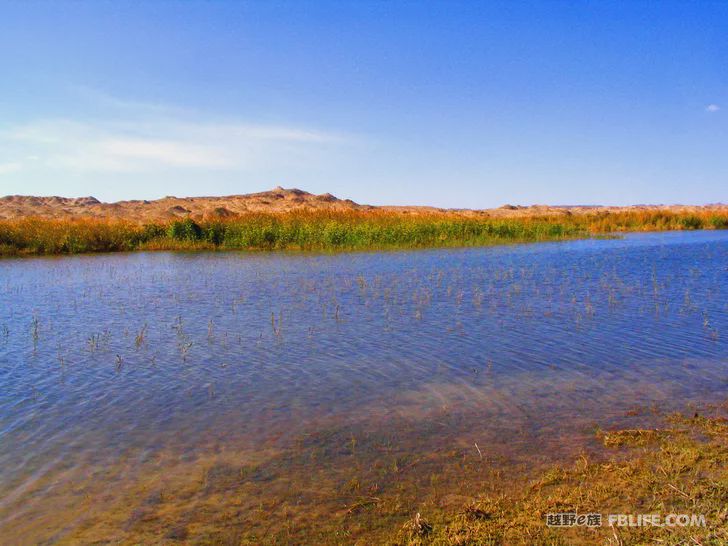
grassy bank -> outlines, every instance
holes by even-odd
[[[514,492],[480,498],[455,513],[424,513],[406,523],[394,539],[392,544],[413,545],[584,544],[634,545],[641,544],[676,544],[718,545],[728,543],[728,437],[728,420],[720,412],[708,417],[697,414],[686,416],[677,414],[669,417],[662,428],[642,430],[597,431],[598,436],[613,455],[605,462],[593,462],[584,457],[572,465],[553,468]],[[684,526],[609,526],[608,514],[659,514],[664,522],[669,514],[703,515],[706,525]],[[602,526],[547,527],[546,522],[547,513],[598,513],[602,515]]]
[[[280,249],[317,250],[338,250],[490,245],[505,242],[524,242],[557,240],[610,232],[728,228],[728,213],[673,213],[660,211],[583,214],[514,218],[470,217],[458,215],[429,214],[413,215],[391,212],[349,212],[294,212],[278,214],[251,214],[226,220],[197,222],[189,218],[162,223],[140,224],[122,220],[80,219],[67,220],[32,218],[0,221],[0,255],[29,254],[64,254],[162,249],[170,250],[207,249],[271,250]]]

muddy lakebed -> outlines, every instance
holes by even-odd
[[[628,234],[622,238],[460,249],[326,254],[215,252],[185,253],[153,252],[0,260],[0,532],[5,543],[258,543],[375,542],[417,512],[457,504],[559,461],[598,451],[594,427],[649,426],[656,413],[725,400],[728,393],[728,231]]]

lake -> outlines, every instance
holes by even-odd
[[[728,231],[629,234],[622,238],[460,249],[328,254],[294,253],[141,253],[0,260],[0,535],[9,543],[167,540],[345,542],[385,533],[426,504],[442,504],[502,485],[504,473],[527,474],[553,462],[599,451],[594,428],[650,424],[656,413],[725,400],[728,383]],[[387,514],[372,514],[371,504],[390,502]]]

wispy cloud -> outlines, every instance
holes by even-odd
[[[203,122],[162,119],[133,122],[103,121],[79,121],[67,119],[47,119],[33,121],[0,130],[0,147],[4,148],[3,156],[12,155],[4,165],[19,169],[31,156],[33,165],[72,171],[132,172],[177,168],[245,170],[258,168],[270,162],[307,161],[322,148],[342,143],[346,140],[339,135],[296,127],[234,123]]]
[[[75,84],[66,86],[68,91],[76,98],[87,104],[92,105],[109,112],[117,112],[124,115],[137,115],[141,114],[164,115],[188,115],[193,113],[193,109],[157,102],[122,98],[98,89],[84,85]]]
[[[307,127],[281,124],[261,124],[228,119],[222,120],[197,111],[158,103],[122,99],[91,88],[76,86],[71,89],[86,104],[92,107],[93,114],[83,118],[60,117],[30,120],[0,127],[0,174],[41,170],[50,171],[60,177],[65,173],[136,173],[180,169],[204,171],[254,171],[276,166],[303,167],[320,165],[333,148],[348,143],[351,137]]]
[[[721,109],[719,105],[715,104],[710,104],[706,106],[705,110],[708,112],[713,113],[718,111]]]
[[[18,171],[22,168],[22,164],[19,162],[10,162],[8,163],[0,163],[0,176],[6,174],[13,173]]]

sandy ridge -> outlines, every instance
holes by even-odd
[[[86,217],[97,218],[117,218],[140,222],[165,221],[188,216],[198,220],[208,220],[229,218],[253,212],[286,212],[295,210],[366,211],[388,211],[406,214],[419,214],[428,213],[452,215],[500,217],[516,217],[550,215],[562,215],[643,210],[665,210],[675,212],[728,211],[728,204],[713,204],[700,206],[688,205],[637,205],[626,207],[596,206],[553,206],[539,205],[523,206],[505,205],[496,209],[449,209],[419,206],[375,206],[358,204],[348,199],[340,199],[328,193],[317,195],[298,189],[287,189],[277,187],[269,191],[227,196],[179,197],[169,196],[155,200],[134,200],[105,203],[93,197],[68,198],[55,196],[47,197],[11,195],[0,198],[0,219],[11,219],[27,217],[66,218]]]

